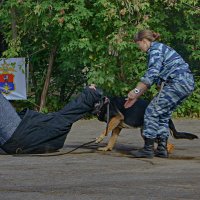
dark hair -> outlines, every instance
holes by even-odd
[[[150,41],[151,42],[152,42],[160,38],[160,34],[152,31],[150,30],[143,30],[139,31],[134,37],[134,40],[135,42],[140,41],[143,39],[146,39]]]

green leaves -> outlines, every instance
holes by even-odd
[[[111,95],[127,95],[128,91],[134,87],[146,71],[146,55],[138,50],[137,46],[133,42],[133,35],[139,30],[145,28],[149,28],[161,34],[161,41],[171,46],[177,50],[189,64],[195,76],[197,88],[191,96],[176,112],[176,116],[199,116],[200,110],[199,100],[200,64],[200,17],[199,0],[183,0],[179,1],[169,0],[157,0],[153,1],[145,0],[117,0],[113,1],[105,0],[92,1],[78,0],[65,1],[61,0],[45,0],[41,1],[21,0],[11,0],[9,1],[4,1],[0,8],[0,20],[1,32],[4,36],[7,46],[7,50],[3,52],[3,57],[9,57],[26,56],[30,58],[30,65],[32,65],[30,90],[37,102],[42,90],[47,70],[50,51],[52,47],[57,46],[57,51],[50,84],[47,110],[58,109],[62,104],[69,100],[72,95],[83,88],[83,85],[90,83],[95,83]],[[16,24],[15,29],[17,36],[14,40],[13,35],[11,10],[13,7],[16,11],[16,15],[15,20]],[[145,97],[151,99],[156,92],[155,88],[151,88]]]

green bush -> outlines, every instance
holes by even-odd
[[[51,0],[35,1],[11,0],[9,1],[3,1],[0,5],[0,30],[5,39],[7,47],[6,51],[2,52],[4,57],[10,57],[19,56],[28,57],[30,61],[30,71],[29,98],[33,105],[40,105],[41,95],[48,69],[48,59],[53,48],[56,47],[55,61],[53,67],[46,101],[45,112],[57,110],[70,100],[76,93],[82,90],[84,86],[90,83],[95,83],[111,95],[126,95],[129,90],[135,87],[140,78],[144,73],[146,69],[146,55],[140,52],[136,47],[132,39],[134,34],[139,30],[145,28],[149,28],[161,34],[161,41],[171,46],[178,51],[189,64],[196,80],[196,90],[173,115],[177,117],[199,117],[200,109],[199,100],[200,72],[199,68],[200,64],[200,16],[199,0],[183,0],[179,1],[169,0],[143,0],[139,1],[131,0],[117,0],[113,1],[103,0],[94,1],[90,0],[81,0],[67,1],[59,0],[55,1]],[[156,92],[154,87],[144,96],[150,100]],[[24,107],[20,103],[18,107]]]

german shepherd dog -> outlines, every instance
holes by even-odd
[[[95,106],[94,114],[96,114],[98,118],[98,120],[106,122],[107,120],[107,127],[96,140],[96,143],[100,143],[108,133],[112,131],[112,134],[106,147],[98,148],[98,150],[105,151],[111,151],[113,148],[120,133],[123,128],[140,128],[141,135],[143,136],[142,134],[145,110],[148,105],[148,101],[142,99],[138,99],[135,104],[131,107],[127,109],[124,108],[124,104],[126,100],[126,98],[120,97],[114,97],[110,98],[106,97],[102,97],[104,98],[98,103]],[[193,140],[191,139],[199,138],[195,135],[190,133],[182,132],[178,132],[175,127],[173,122],[170,118],[169,123],[169,127],[171,135],[176,139],[188,139]],[[172,153],[174,149],[174,145],[168,143],[167,146],[168,153]]]

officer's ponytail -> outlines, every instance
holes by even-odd
[[[150,41],[151,42],[152,42],[159,39],[160,38],[160,34],[152,31],[150,30],[141,30],[143,31],[139,31],[134,37],[134,40],[135,42],[140,41],[143,39],[146,39]]]

